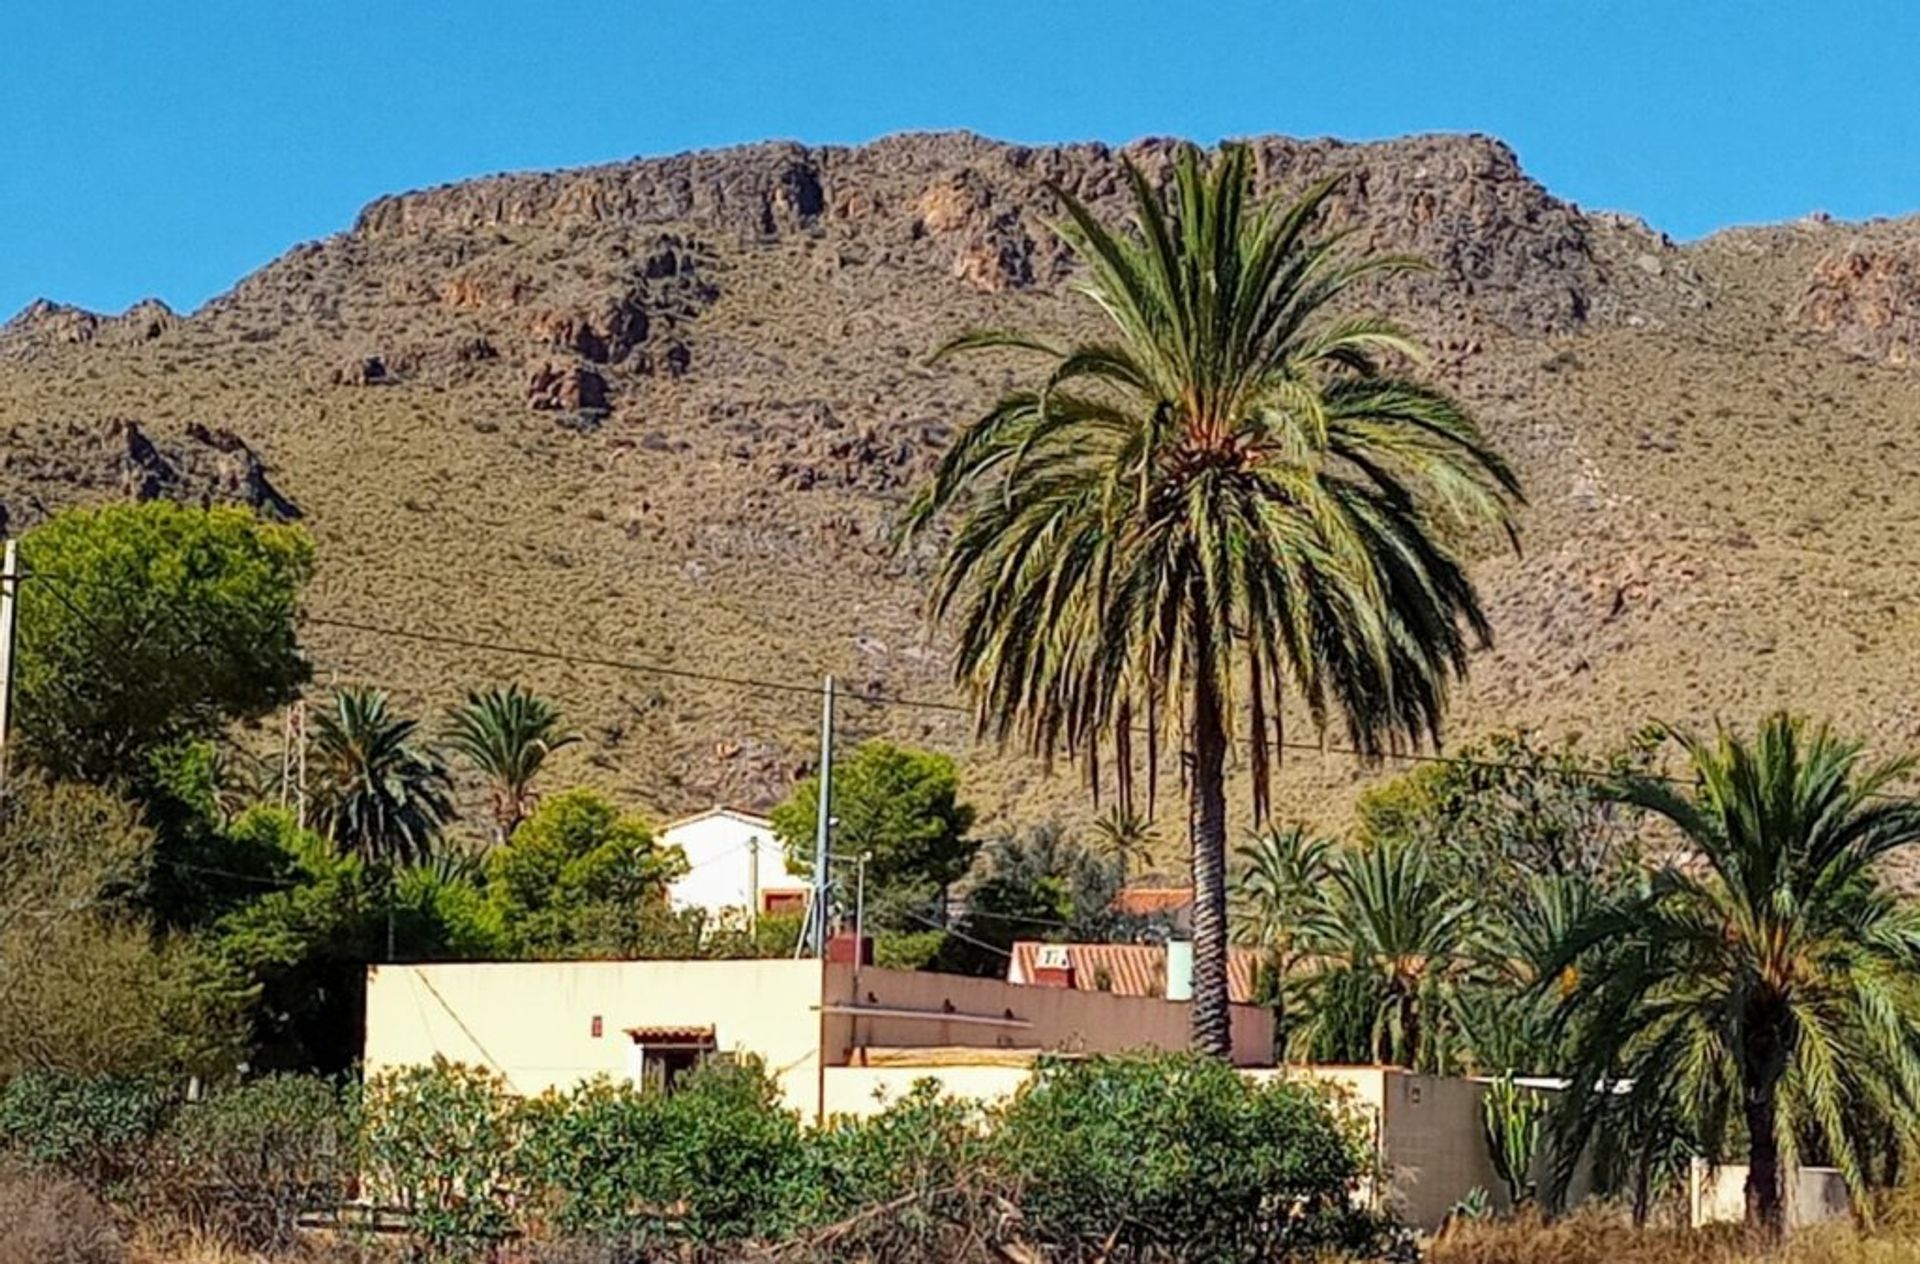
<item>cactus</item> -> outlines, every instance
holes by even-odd
[[[1533,1172],[1542,1133],[1545,1107],[1540,1094],[1516,1083],[1512,1071],[1488,1084],[1482,1100],[1484,1130],[1493,1167],[1507,1188],[1512,1206],[1518,1208],[1532,1201],[1536,1193]]]

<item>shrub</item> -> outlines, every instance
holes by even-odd
[[[243,1085],[181,1108],[162,1135],[143,1199],[150,1208],[202,1233],[258,1249],[282,1248],[293,1241],[297,1218],[304,1212],[336,1208],[347,1196],[358,1171],[357,1127],[351,1100],[332,1083],[312,1077],[274,1076]]]
[[[15,1076],[0,1087],[0,1148],[32,1165],[56,1169],[109,1196],[123,1191],[145,1166],[150,1143],[165,1119],[169,1098],[158,1081],[137,1077],[84,1078],[55,1072],[29,1072]]]
[[[391,1200],[410,1215],[414,1235],[431,1251],[444,1254],[482,1248],[507,1238],[514,1229],[514,1163],[528,1120],[528,1108],[510,1094],[502,1076],[436,1059],[435,1064],[386,1073],[369,1081],[364,1095],[363,1124],[367,1174],[376,1200]]]
[[[1268,1259],[1358,1243],[1370,1230],[1348,1207],[1349,1190],[1365,1172],[1364,1147],[1319,1090],[1292,1082],[1251,1083],[1222,1062],[1187,1054],[1045,1062],[1001,1117],[995,1148],[1032,1237],[1069,1255],[1160,1254],[1185,1261]]]
[[[992,1183],[986,1111],[976,1105],[941,1096],[936,1080],[924,1080],[882,1112],[864,1119],[838,1118],[812,1136],[813,1165],[820,1192],[818,1214],[823,1224],[815,1231],[840,1257],[856,1259],[953,1259],[956,1237],[971,1236],[972,1227],[991,1221],[997,1209]]]
[[[566,1095],[549,1095],[533,1106],[522,1168],[527,1187],[540,1190],[554,1227],[564,1234],[643,1252],[678,1238],[702,1245],[782,1237],[804,1221],[815,1189],[803,1134],[796,1116],[779,1106],[777,1088],[757,1059],[735,1064],[713,1063],[696,1071],[671,1096],[601,1081]]]
[[[12,1164],[0,1164],[0,1264],[122,1264],[127,1253],[109,1213],[91,1191],[72,1177]]]

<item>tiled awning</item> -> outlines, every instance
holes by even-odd
[[[628,1028],[627,1033],[634,1043],[650,1047],[712,1047],[715,1043],[715,1029],[711,1026],[651,1026]]]

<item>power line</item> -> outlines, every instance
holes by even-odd
[[[601,668],[788,695],[819,697],[819,686],[769,678],[715,673],[602,654],[581,653],[337,617],[308,614],[304,619],[307,624],[479,652],[500,653],[537,660]],[[1486,759],[1480,757],[1400,750],[1366,751],[1357,747],[1292,740],[1267,740],[1267,746],[1277,751],[1340,756],[1368,762],[1465,767],[1489,771],[1518,771],[1603,783],[1618,781],[1620,775],[1612,770]],[[973,709],[960,704],[900,694],[870,691],[849,693],[847,699],[873,707],[889,706],[955,715],[973,715]],[[36,571],[32,577],[56,580],[50,591],[102,636],[105,631],[59,591],[57,577]],[[1692,784],[1685,778],[1638,769],[1632,776],[1679,785]],[[1254,739],[1238,738],[1239,743],[1250,746]]]
[[[478,651],[503,653],[541,660],[627,671],[734,687],[819,697],[820,686],[786,681],[713,673],[603,655],[571,653],[557,650],[377,624],[348,619],[307,615],[306,622],[312,625],[334,627],[396,638]],[[876,692],[848,694],[849,700],[876,706],[897,706],[970,715],[971,711],[962,705]]]
[[[760,690],[819,697],[819,686],[765,678],[711,673],[604,655],[577,653],[332,617],[307,616],[307,623],[445,646],[717,684],[748,690]],[[1368,761],[1467,767],[1497,771],[1524,771],[1604,782],[1616,781],[1619,775],[1607,769],[1589,769],[1400,750],[1369,752],[1356,747],[1294,740],[1268,740],[1271,749],[1309,754],[1336,755]],[[877,707],[891,706],[971,716],[972,709],[960,704],[896,694],[868,692],[847,695],[850,700]],[[1683,778],[1644,772],[1636,774],[1677,784],[1686,784]],[[1241,744],[1252,745],[1252,739],[1240,738]]]

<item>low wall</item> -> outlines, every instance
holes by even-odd
[[[829,1064],[856,1061],[854,1050],[869,1047],[905,1048],[966,1046],[1099,1053],[1144,1049],[1185,1049],[1189,1039],[1189,1006],[1185,1003],[939,974],[829,965],[824,989],[830,1009],[824,1043]],[[1273,1026],[1269,1011],[1237,1005],[1233,1013],[1234,1062],[1248,1067],[1271,1061]]]
[[[869,1067],[857,1066],[831,1066],[825,1069],[823,1080],[823,1110],[826,1117],[845,1116],[863,1118],[876,1114],[903,1098],[922,1080],[932,1080],[939,1084],[941,1095],[991,1106],[1005,1102],[1030,1078],[1031,1069],[1016,1065],[920,1067],[904,1066]]]
[[[1689,1174],[1689,1198],[1691,1222],[1695,1228],[1714,1223],[1739,1223],[1745,1218],[1745,1187],[1749,1171],[1748,1164],[1724,1164],[1715,1168],[1696,1158]],[[1834,1168],[1802,1167],[1794,1174],[1786,1207],[1789,1225],[1804,1225],[1846,1218],[1850,1213],[1850,1201],[1843,1176]]]

